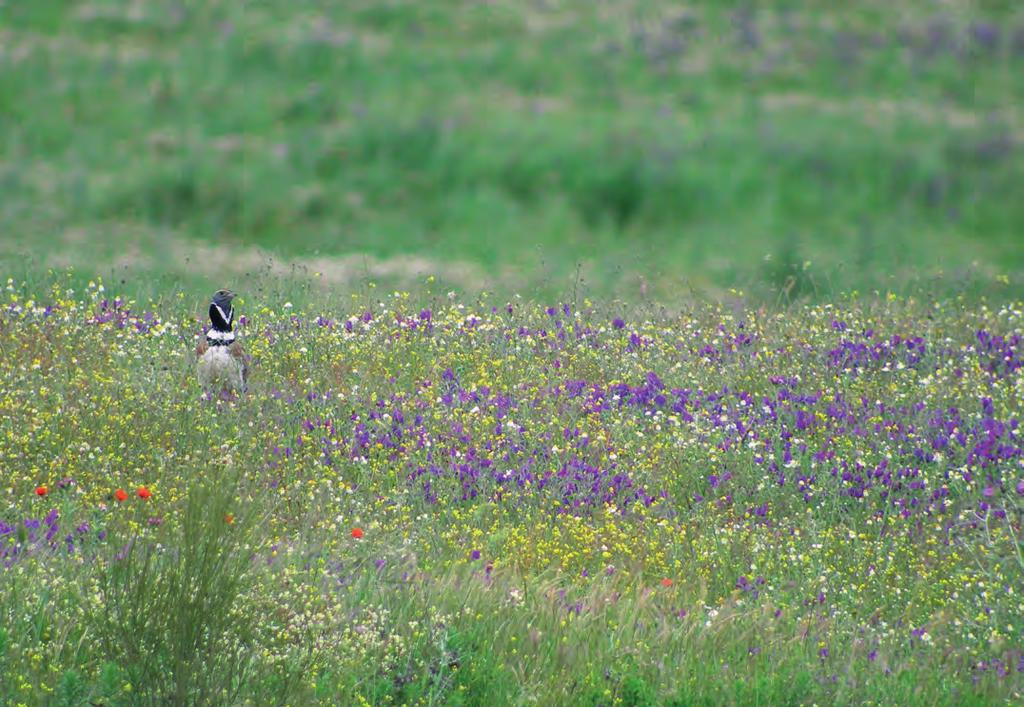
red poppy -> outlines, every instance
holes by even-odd
[[[152,495],[151,491],[145,486],[138,487],[137,494],[141,499],[149,499]]]
[[[122,502],[127,499],[128,495],[123,489],[120,488],[116,490],[114,495],[117,501]]]
[[[351,532],[352,537],[356,539],[360,539],[365,535],[362,529],[358,527],[354,527]]]
[[[35,493],[40,497],[45,496],[48,492],[48,488],[44,485],[40,485],[35,489]]]
[[[230,524],[234,524],[235,519],[232,513],[227,513],[224,518],[226,523]]]
[[[673,580],[669,578],[664,578],[661,582],[662,586],[667,587],[668,587],[672,586],[673,582]]]

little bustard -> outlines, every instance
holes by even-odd
[[[237,295],[229,289],[220,289],[215,293],[209,306],[209,315],[212,326],[196,347],[197,372],[200,385],[206,390],[236,390],[243,393],[247,391],[247,379],[248,369],[247,358],[232,329],[234,314],[232,301]]]

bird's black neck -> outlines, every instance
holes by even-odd
[[[215,331],[227,333],[232,331],[233,311],[233,307],[228,303],[225,308],[215,302],[211,302],[209,309],[209,315],[211,320],[212,326]]]

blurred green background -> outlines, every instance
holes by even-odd
[[[73,264],[82,275],[104,274],[139,292],[169,279],[186,286],[234,285],[258,270],[314,278],[336,289],[356,289],[370,282],[413,288],[433,273],[443,286],[548,295],[581,286],[598,295],[634,297],[720,296],[737,287],[763,296],[828,296],[846,289],[897,289],[921,282],[944,289],[1019,293],[1024,269],[1024,4],[1015,1],[697,2],[638,0],[345,0],[205,0],[0,0],[0,263],[10,275]]]

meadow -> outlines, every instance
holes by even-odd
[[[123,285],[125,295],[158,296],[178,277],[202,292],[241,277],[271,257],[324,273],[334,287],[355,291],[367,280],[404,291],[433,274],[449,288],[564,299],[578,269],[595,294],[674,301],[685,291],[717,299],[734,286],[771,298],[781,290],[827,298],[850,289],[906,292],[907,281],[938,281],[946,292],[1004,275],[1020,287],[1024,117],[1024,15],[1017,1],[910,0],[827,3],[799,0],[776,3],[559,0],[478,3],[429,0],[271,0],[266,2],[151,0],[0,2],[0,258],[10,274],[69,266]]]
[[[1024,200],[1024,11],[1015,0],[932,0],[756,3],[733,0],[344,0],[0,0],[0,705],[423,705],[1018,704],[1024,692]],[[191,352],[205,328],[209,293],[226,286],[240,292],[238,334],[252,358],[252,389],[242,396],[201,391]]]
[[[52,273],[46,282],[6,281],[0,325],[0,696],[3,704],[548,704],[552,705],[759,704],[992,704],[1018,702],[1024,689],[1024,466],[1020,422],[1024,389],[1024,304],[850,296],[830,303],[775,307],[701,303],[679,312],[616,302],[462,299],[424,282],[424,296],[379,292],[300,307],[283,296],[239,301],[239,333],[253,358],[253,389],[243,397],[204,394],[196,383],[191,348],[205,326],[204,301],[174,290],[153,301],[132,301],[95,280],[79,290],[71,273]]]

